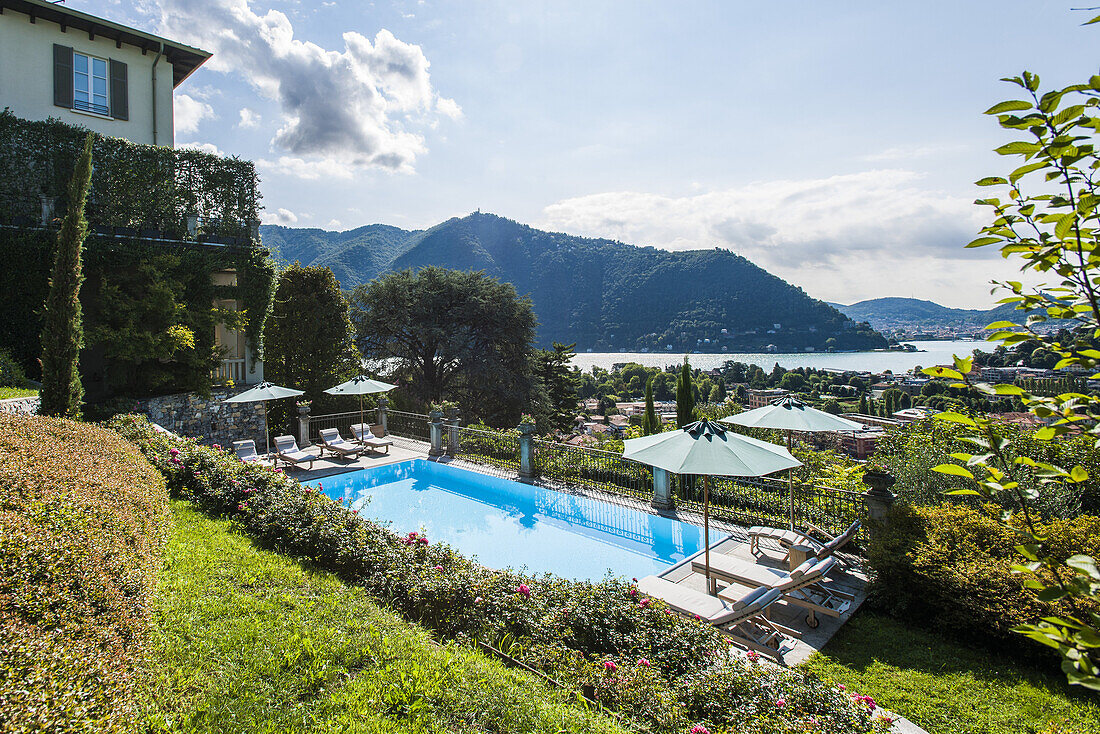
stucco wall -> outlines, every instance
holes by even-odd
[[[38,121],[54,117],[71,124],[81,125],[99,133],[146,144],[153,144],[152,68],[156,53],[151,52],[143,56],[140,49],[126,44],[117,49],[114,40],[102,36],[90,41],[86,32],[71,28],[63,33],[59,25],[40,19],[32,24],[27,16],[7,8],[0,17],[0,108],[8,107],[17,117]],[[74,111],[53,105],[53,44],[69,45],[77,52],[127,63],[129,121],[115,120],[92,114]],[[157,145],[173,146],[173,75],[171,66],[163,56],[157,65]]]

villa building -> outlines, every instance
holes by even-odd
[[[767,406],[771,404],[776,400],[787,396],[790,392],[780,388],[772,389],[751,389],[747,391],[748,408],[753,409]]]
[[[90,232],[85,242],[87,281],[81,295],[92,332],[128,309],[99,309],[104,294],[129,294],[136,313],[146,306],[136,294],[148,291],[156,277],[177,278],[164,254],[205,269],[214,296],[179,303],[191,315],[185,321],[196,326],[195,350],[218,356],[218,366],[205,378],[204,358],[187,360],[185,352],[145,354],[114,346],[110,339],[91,340],[81,358],[88,399],[107,399],[117,394],[146,396],[170,389],[203,391],[203,384],[253,384],[263,380],[263,363],[255,349],[267,311],[257,279],[271,278],[258,237],[259,190],[254,165],[248,161],[178,150],[174,146],[174,90],[212,55],[190,46],[45,0],[0,0],[0,170],[11,173],[0,181],[0,248],[42,266],[19,274],[26,301],[0,309],[0,319],[37,328],[37,310],[48,281],[47,258],[34,254],[52,249],[60,219],[67,209],[67,183],[88,130],[98,135],[93,158],[94,173],[85,212]],[[11,329],[0,329],[0,348],[8,349],[31,375],[36,374],[39,346]],[[211,318],[212,313],[243,312],[246,328],[234,329]],[[159,333],[133,336],[154,345],[164,343],[159,332],[167,327],[151,315],[145,327]],[[158,262],[159,277],[140,270],[140,263]],[[174,291],[187,300],[192,290],[181,285]],[[127,253],[128,260],[111,256],[111,252]],[[112,323],[112,328],[143,328]]]

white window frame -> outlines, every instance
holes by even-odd
[[[104,117],[110,117],[110,61],[104,58],[73,50],[73,111],[81,112]],[[95,61],[103,62],[104,68],[104,73],[102,77],[104,84],[104,94],[96,95],[94,91],[94,81],[96,77],[93,71]],[[78,77],[82,75],[87,77],[87,89],[83,92],[88,98],[87,102],[78,101],[78,95],[83,93],[78,84]],[[87,61],[87,72],[78,71],[77,57],[84,57]],[[97,107],[94,101],[96,96],[102,96],[104,103],[101,108]]]

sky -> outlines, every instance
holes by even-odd
[[[364,2],[360,0],[68,0],[67,5],[214,52],[214,56],[175,91],[176,143],[257,161],[267,223],[342,230],[378,222],[416,230],[480,209],[544,229],[677,250],[719,247],[733,250],[818,298],[843,303],[888,296],[925,298],[953,307],[989,307],[991,280],[1019,277],[994,249],[963,250],[989,216],[973,203],[979,177],[1007,174],[1014,162],[991,151],[1010,139],[983,110],[1015,94],[1000,78],[1028,70],[1040,74],[1045,89],[1081,81],[1098,72],[1100,34],[1073,2],[878,2],[808,0],[784,2],[617,2],[557,0]]]

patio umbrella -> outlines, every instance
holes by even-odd
[[[760,476],[802,465],[787,450],[780,446],[741,435],[717,423],[701,419],[678,430],[624,441],[624,457],[678,474],[702,474],[704,478],[704,523],[705,569],[708,591],[713,593],[709,565],[709,476]]]
[[[360,424],[364,423],[363,395],[388,391],[394,389],[396,385],[374,380],[360,373],[355,377],[345,382],[323,391],[331,395],[358,395],[360,404]]]
[[[268,428],[267,401],[288,397],[302,396],[303,391],[283,387],[264,381],[252,388],[225,400],[223,403],[235,403],[262,402],[264,406],[266,452],[270,456],[270,441]]]
[[[811,432],[830,432],[860,430],[863,425],[811,407],[794,397],[784,397],[768,405],[721,419],[721,422],[748,427],[785,430],[787,437],[787,449],[792,449],[792,431]],[[788,472],[790,528],[794,530],[794,509],[793,472]]]

